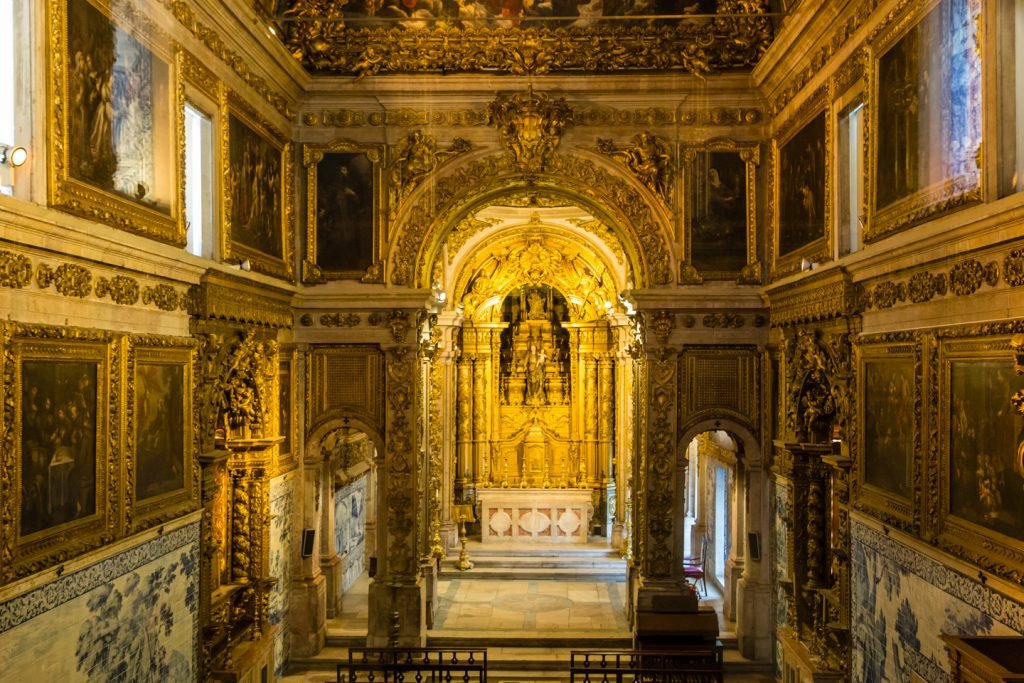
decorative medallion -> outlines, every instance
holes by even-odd
[[[498,129],[502,143],[514,164],[520,171],[527,174],[538,173],[545,170],[549,156],[558,147],[563,129],[573,121],[573,111],[564,98],[554,99],[546,93],[534,93],[531,85],[526,93],[500,93],[488,108],[489,122]]]

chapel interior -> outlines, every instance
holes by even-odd
[[[640,680],[834,682],[1024,681],[1024,0],[0,0],[0,679],[27,681],[355,681],[344,668],[354,656],[463,657],[486,650],[491,681]],[[616,680],[579,672],[616,654],[628,673]]]

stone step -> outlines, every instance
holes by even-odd
[[[622,582],[626,580],[625,568],[619,569],[585,568],[532,568],[476,566],[469,571],[460,571],[451,566],[443,566],[439,576],[440,580],[464,579],[502,581],[525,580],[546,580],[569,581],[598,582],[607,583]]]

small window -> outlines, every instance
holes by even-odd
[[[191,254],[206,258],[213,258],[213,224],[214,210],[212,134],[212,123],[211,118],[189,104],[185,105],[185,214],[187,226],[187,249]]]
[[[1024,58],[1024,0],[1001,0],[997,9],[996,48],[999,56],[996,60],[998,123],[998,150],[996,155],[998,166],[998,188],[999,198],[1024,190],[1024,66],[1021,62]]]
[[[861,140],[861,134],[863,103],[859,98],[843,109],[838,118],[837,145],[837,212],[838,256],[843,256],[857,251],[860,247],[861,233],[863,218],[860,214],[863,203],[863,146]]]

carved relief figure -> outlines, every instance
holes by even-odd
[[[598,140],[598,145],[602,152],[619,160],[636,175],[639,180],[653,192],[668,202],[670,198],[668,192],[671,173],[671,158],[665,145],[649,132],[645,131],[633,137],[631,147],[621,150],[616,149],[611,140]]]

